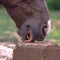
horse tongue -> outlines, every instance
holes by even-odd
[[[32,42],[33,38],[33,36],[31,31],[31,29],[28,37],[27,40],[24,41],[24,43],[28,43]]]

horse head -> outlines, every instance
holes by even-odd
[[[47,6],[45,0],[0,0],[0,4],[2,4],[6,9],[8,13],[12,18],[15,22],[18,28],[18,33],[20,37],[21,35],[23,42],[34,42],[36,40],[40,41],[44,40],[45,36],[49,33],[51,26],[51,20],[50,20]]]

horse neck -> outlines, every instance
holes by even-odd
[[[0,0],[0,4],[2,1],[3,0]]]
[[[4,0],[0,0],[0,4],[3,5],[5,1],[6,0],[2,1]]]
[[[4,6],[6,6],[6,4],[7,0],[0,0],[0,4]]]

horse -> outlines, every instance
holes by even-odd
[[[23,42],[28,43],[36,41],[35,40],[39,41],[43,41],[50,31],[51,27],[51,20],[49,16],[48,7],[47,9],[46,1],[44,0],[0,0],[0,4],[4,6],[6,9],[8,13],[15,23],[18,29],[18,35],[21,36]]]

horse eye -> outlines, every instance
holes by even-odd
[[[24,3],[30,3],[32,1],[30,0],[23,0]]]

